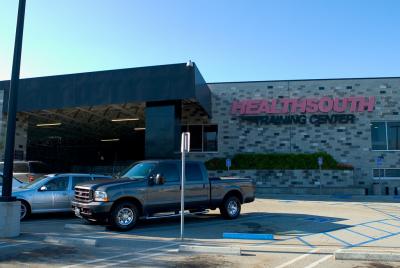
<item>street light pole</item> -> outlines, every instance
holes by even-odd
[[[19,0],[17,23],[13,58],[12,73],[10,84],[8,101],[7,124],[4,165],[3,176],[3,184],[1,201],[7,202],[16,200],[12,196],[12,185],[13,167],[14,153],[15,139],[16,117],[20,71],[22,45],[24,21],[26,0]]]

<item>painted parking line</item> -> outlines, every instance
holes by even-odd
[[[315,267],[324,262],[333,257],[333,255],[328,255],[314,262],[309,265],[304,267],[305,268],[311,268]]]
[[[338,241],[347,246],[351,246],[352,244],[349,243],[329,233],[323,232],[325,233],[320,233],[327,236]]]
[[[67,268],[78,267],[82,265],[91,264],[95,263],[109,260],[122,257],[131,256],[138,253],[142,253],[150,251],[174,246],[180,244],[178,243],[170,243],[170,244],[152,248],[149,248],[144,250],[138,251],[134,253],[130,252],[131,253],[125,253],[113,256],[107,257],[108,258],[103,258],[91,260],[86,261],[71,265],[64,266],[61,268]]]
[[[300,237],[296,237],[297,241],[298,240],[309,247],[314,248],[316,247],[314,246]]]
[[[314,249],[310,251],[305,254],[302,255],[295,258],[280,265],[274,268],[283,268],[288,266],[300,260],[305,258],[318,251],[320,250],[318,249]]]
[[[107,267],[118,266],[125,263],[129,263],[135,261],[143,259],[146,259],[151,258],[157,256],[166,255],[170,253],[169,251],[164,251],[166,252],[162,252],[151,254],[146,255],[139,257],[137,257],[125,260],[115,262],[101,266],[96,266],[96,268],[103,268]]]
[[[30,244],[40,244],[44,242],[41,241],[31,241],[29,242],[25,242],[13,244],[4,245],[0,245],[0,248],[15,247],[21,246],[22,245],[24,246]]]
[[[361,226],[377,230],[378,231],[383,232],[388,234],[392,234],[391,232],[384,230],[380,228],[371,226],[367,224],[360,224]]]
[[[395,219],[400,220],[400,216],[394,215],[381,210],[368,205],[364,204],[364,206],[370,209],[378,212],[391,217]]]
[[[380,222],[383,224],[395,227],[400,228],[400,225],[397,225],[385,222]]]
[[[388,238],[393,237],[399,235],[400,235],[400,232],[396,232],[398,233],[393,233],[374,239],[370,239],[372,240],[367,241],[352,245],[351,247],[356,247],[368,244],[374,242]]]
[[[342,229],[345,230],[349,232],[351,232],[358,235],[371,239],[375,239],[375,238],[359,232],[355,231],[351,229],[347,228],[348,229]]]

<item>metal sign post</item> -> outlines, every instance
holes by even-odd
[[[321,173],[323,162],[323,157],[318,157],[318,161],[317,159],[319,167],[320,179],[319,183],[320,191],[320,195],[322,195],[322,171]]]
[[[227,158],[226,161],[226,165],[228,172],[230,170],[231,164],[231,159]]]
[[[184,212],[185,208],[184,203],[184,196],[185,176],[185,154],[190,151],[190,133],[188,132],[184,132],[182,133],[181,142],[181,148],[182,160],[181,162],[182,166],[181,171],[182,169],[181,180],[181,212],[180,210],[181,216],[181,227],[180,238],[183,242],[184,236]]]

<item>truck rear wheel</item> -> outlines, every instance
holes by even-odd
[[[133,228],[137,223],[139,216],[138,210],[136,205],[130,202],[123,202],[119,204],[118,204],[112,209],[110,217],[110,221],[113,227],[121,231],[127,231]]]
[[[235,196],[231,196],[231,197],[226,198],[219,208],[222,216],[226,219],[235,219],[240,215],[241,209],[241,204],[239,199]]]

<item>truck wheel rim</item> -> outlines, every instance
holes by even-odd
[[[23,204],[21,204],[21,213],[20,218],[22,219],[26,216],[27,210],[26,206]]]
[[[233,216],[237,214],[238,210],[238,206],[237,202],[236,202],[233,200],[231,200],[228,204],[228,211],[231,216]]]
[[[117,215],[117,219],[119,224],[125,226],[131,224],[135,219],[135,215],[133,211],[129,208],[124,208],[120,210],[119,211]]]

